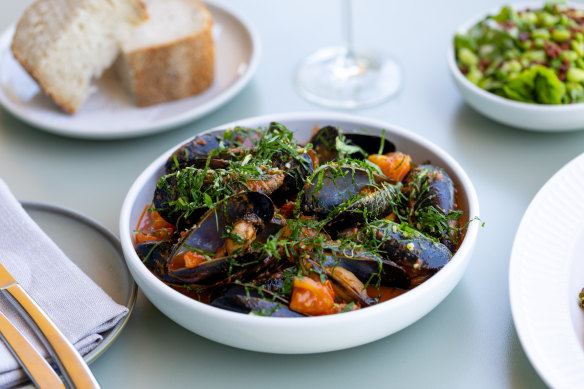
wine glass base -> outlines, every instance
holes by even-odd
[[[396,61],[386,56],[376,55],[365,55],[357,53],[353,56],[348,56],[346,47],[329,47],[320,50],[310,55],[301,61],[296,70],[295,77],[295,83],[300,94],[310,101],[327,107],[353,109],[379,104],[394,95],[400,90],[402,82],[402,69]]]

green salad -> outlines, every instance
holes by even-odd
[[[541,104],[567,104],[584,102],[584,10],[576,9],[563,3],[551,2],[538,9],[528,9],[516,10],[509,6],[503,7],[498,14],[487,16],[468,31],[456,35],[454,41],[457,65],[466,78],[481,88],[500,96],[521,102]]]

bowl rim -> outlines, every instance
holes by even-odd
[[[449,170],[453,171],[459,181],[459,191],[463,188],[468,204],[468,220],[479,217],[479,206],[477,194],[469,177],[459,164],[442,148],[417,134],[387,122],[350,114],[330,112],[299,112],[279,113],[245,118],[211,128],[182,141],[164,152],[142,171],[130,188],[122,204],[119,227],[120,239],[128,266],[140,274],[134,277],[139,285],[143,279],[147,281],[149,286],[157,293],[161,294],[164,299],[171,299],[184,308],[221,320],[226,320],[237,323],[243,323],[270,327],[302,329],[328,325],[339,321],[348,322],[357,322],[366,317],[374,316],[383,312],[403,309],[434,289],[439,286],[468,263],[477,238],[479,222],[472,222],[468,225],[463,242],[448,264],[422,284],[390,300],[366,308],[335,315],[316,316],[301,318],[277,318],[243,314],[229,311],[214,307],[191,298],[173,289],[160,280],[146,268],[135,252],[130,231],[134,229],[130,224],[131,212],[134,202],[142,187],[176,149],[196,136],[206,133],[253,122],[256,127],[268,124],[272,121],[277,121],[285,125],[287,121],[323,121],[338,122],[345,121],[372,127],[385,128],[388,134],[394,133],[435,153],[445,162]]]
[[[479,95],[483,98],[497,104],[503,104],[508,105],[513,108],[520,109],[528,112],[541,111],[548,113],[555,112],[567,112],[578,111],[584,109],[584,102],[568,104],[547,104],[527,103],[506,98],[487,91],[479,87],[470,81],[462,74],[457,65],[454,47],[454,38],[456,34],[466,32],[473,26],[487,16],[497,14],[503,5],[502,5],[476,15],[472,18],[468,19],[457,28],[452,35],[448,45],[447,56],[447,62],[451,75],[461,84],[475,94]],[[515,9],[536,8],[534,7],[542,8],[543,4],[540,2],[523,2],[510,4]],[[580,4],[566,1],[565,6],[584,9],[584,4]]]

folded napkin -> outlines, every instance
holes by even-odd
[[[81,355],[85,355],[99,345],[103,338],[100,334],[114,327],[128,312],[127,308],[116,303],[71,261],[28,215],[10,191],[2,179],[0,179],[0,261],[20,284],[45,311],[62,332],[75,346]],[[25,375],[18,363],[4,344],[0,340],[0,387],[8,387],[22,381]],[[31,342],[35,347],[47,357],[47,352],[20,316],[3,296],[0,300],[0,310]]]

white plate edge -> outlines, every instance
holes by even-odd
[[[514,324],[521,344],[528,358],[542,379],[549,385],[553,387],[574,387],[566,383],[584,383],[584,352],[581,345],[582,340],[577,340],[570,322],[562,323],[566,330],[564,334],[572,339],[566,340],[572,347],[578,342],[579,354],[567,356],[565,352],[560,363],[557,359],[558,355],[550,356],[542,352],[546,348],[537,337],[540,323],[529,322],[525,314],[528,306],[524,304],[525,300],[521,288],[525,286],[522,280],[521,266],[525,260],[521,257],[520,246],[525,239],[525,235],[534,227],[526,224],[531,221],[531,215],[535,214],[541,208],[549,194],[557,185],[570,178],[574,170],[584,171],[584,152],[567,163],[550,178],[535,195],[524,214],[518,228],[511,251],[509,269],[509,297]],[[566,260],[556,271],[558,279],[554,280],[560,284],[563,280],[562,288],[553,290],[554,297],[563,298],[568,294],[570,262]],[[574,247],[574,240],[567,246],[558,245],[558,251],[553,254],[557,257],[566,257],[572,259],[571,253]],[[543,227],[551,229],[559,229],[562,233],[569,229],[562,221],[556,225],[549,222],[551,218],[542,221]],[[558,307],[570,321],[570,311],[565,312],[566,304]],[[556,209],[562,205],[562,199],[556,199],[552,207]],[[559,370],[570,370],[571,376],[566,376]],[[578,210],[584,213],[584,201]],[[581,225],[571,231],[582,231]],[[533,299],[538,296],[537,291],[533,291]],[[544,286],[549,296],[548,284]],[[577,235],[568,238],[576,239]]]

